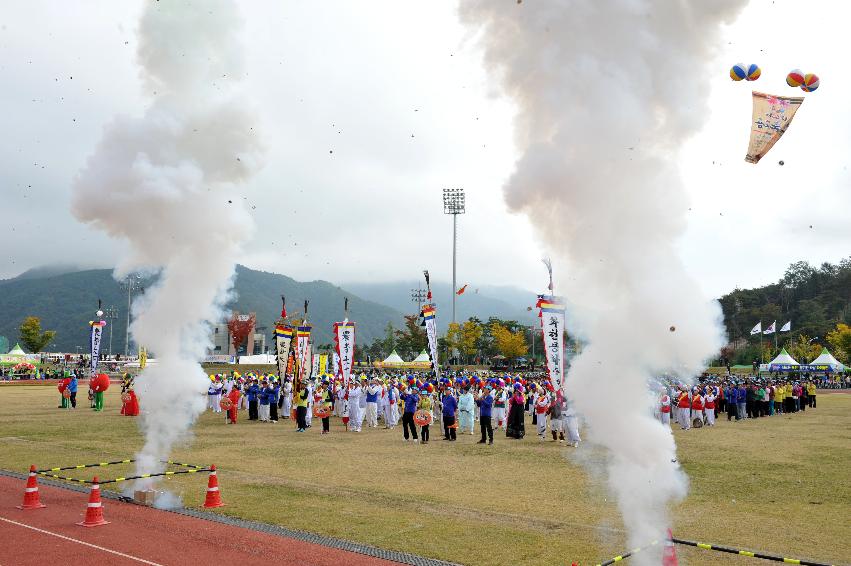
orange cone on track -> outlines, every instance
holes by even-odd
[[[101,504],[100,490],[97,476],[94,476],[84,521],[76,524],[86,527],[93,527],[108,524],[108,522],[104,520],[102,502]]]
[[[668,535],[663,552],[662,563],[663,566],[678,566],[678,561],[676,553],[675,547],[672,540],[672,533],[670,529],[668,529]]]
[[[32,509],[39,509],[47,506],[40,502],[36,470],[35,466],[31,465],[25,489],[24,497],[22,505],[17,506],[18,509],[23,509],[27,510]]]
[[[211,465],[211,470],[209,476],[208,484],[204,506],[206,508],[211,508],[220,507],[224,505],[221,499],[218,483],[217,474],[215,465]]]

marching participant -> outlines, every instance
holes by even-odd
[[[475,402],[474,397],[469,386],[464,389],[464,393],[460,395],[458,402],[459,420],[459,424],[458,433],[461,434],[468,430],[470,435],[474,435],[474,420]]]
[[[540,392],[536,393],[534,404],[534,411],[536,415],[537,432],[541,441],[544,441],[547,427],[547,414],[550,409],[550,398],[548,392],[542,387]]]
[[[322,430],[321,434],[325,435],[330,433],[330,415],[332,410],[333,400],[333,394],[330,385],[326,382],[321,385],[318,390],[320,398],[320,405],[329,415],[322,417]]]
[[[378,425],[378,399],[382,389],[378,383],[378,378],[373,378],[371,382],[365,389],[365,412],[366,424],[368,428],[376,428]]]
[[[424,385],[422,395],[417,406],[418,409],[424,411],[431,413],[433,409],[433,402],[430,393],[426,391]],[[421,426],[421,432],[420,436],[423,444],[428,443],[430,434],[429,428],[430,424],[425,424]]]
[[[696,386],[693,390],[691,409],[691,415],[689,421],[689,423],[699,418],[702,422],[703,418],[703,399],[697,387]]]
[[[306,417],[308,406],[308,399],[310,394],[305,384],[300,383],[296,386],[295,395],[297,423],[297,432],[305,432],[307,427]]]
[[[282,417],[285,419],[289,419],[292,411],[293,393],[292,380],[288,377],[284,377],[281,396],[281,407]]]
[[[566,408],[565,400],[562,391],[559,390],[555,392],[553,401],[550,407],[550,424],[553,440],[563,443],[565,439],[565,430],[566,426],[564,413]]]
[[[671,400],[666,390],[663,389],[660,401],[659,411],[661,423],[664,425],[670,425]]]
[[[714,426],[715,421],[716,396],[712,386],[707,391],[707,392],[704,398],[705,418],[707,426]]]
[[[441,401],[442,409],[442,420],[444,432],[444,440],[455,441],[457,437],[456,431],[457,427],[456,422],[456,411],[458,406],[458,402],[451,389],[447,389],[444,393]]]
[[[385,421],[386,427],[391,429],[397,427],[399,416],[399,409],[398,405],[399,399],[399,391],[396,386],[395,379],[392,379],[387,389],[387,403],[385,407]]]
[[[360,411],[360,401],[363,394],[362,390],[357,380],[351,380],[349,385],[348,398],[349,420],[349,430],[353,432],[361,432],[361,424],[363,417],[359,415]]]
[[[227,412],[230,424],[237,424],[237,414],[238,410],[239,402],[241,395],[240,391],[238,387],[232,387],[231,391],[228,393],[227,398],[231,401],[231,405]]]
[[[498,429],[501,428],[505,430],[507,423],[507,416],[506,407],[509,397],[504,382],[499,379],[494,401],[493,415],[496,420]]]
[[[688,392],[682,388],[679,392],[678,405],[678,417],[679,423],[682,429],[687,430],[691,428],[690,410],[691,404]]]
[[[417,430],[413,418],[419,403],[418,387],[412,387],[410,392],[401,394],[401,398],[404,403],[404,410],[402,418],[404,440],[406,443],[409,439],[409,429],[415,443],[418,442]]]
[[[259,401],[259,422],[269,422],[270,411],[269,406],[270,400],[270,396],[267,382],[264,378],[261,383],[261,386],[258,397]]]
[[[568,441],[575,449],[581,441],[579,433],[578,422],[578,418],[574,408],[571,403],[568,403],[565,413],[565,421],[568,432]]]
[[[493,445],[493,429],[491,419],[494,401],[492,393],[492,386],[487,384],[481,394],[479,399],[476,400],[476,404],[479,408],[480,418],[481,440],[477,443],[484,444],[488,440],[489,445]]]

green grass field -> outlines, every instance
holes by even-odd
[[[238,426],[225,426],[223,417],[208,412],[199,419],[194,437],[176,449],[173,460],[218,465],[224,506],[222,513],[466,564],[490,565],[596,563],[627,550],[619,515],[600,474],[604,455],[584,444],[577,450],[538,440],[534,434],[521,441],[510,441],[500,434],[491,448],[474,444],[478,437],[464,436],[455,443],[441,442],[435,429],[427,446],[402,443],[400,430],[364,430],[362,434],[345,433],[337,419],[332,419],[332,436],[320,436],[316,426],[298,435],[288,420],[275,424],[249,423],[242,412]],[[680,460],[691,481],[689,496],[671,510],[676,537],[840,564],[851,561],[851,394],[823,394],[818,397],[819,409],[801,414],[728,424],[723,418],[715,428],[676,432]],[[82,406],[75,411],[57,410],[59,395],[54,387],[0,385],[0,468],[24,472],[31,462],[40,468],[130,458],[142,443],[135,419],[119,416],[119,388],[115,385],[106,393],[106,410],[99,414],[90,410],[82,389]],[[165,487],[182,496],[185,506],[199,506],[203,500],[206,476],[186,475],[163,481]],[[750,564],[757,560],[678,546],[678,553],[690,564]],[[97,469],[103,478],[129,475],[131,466]]]

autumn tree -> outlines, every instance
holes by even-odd
[[[253,313],[245,315],[234,312],[227,324],[228,330],[231,336],[231,341],[235,352],[238,351],[240,346],[249,338],[256,324],[256,315]],[[247,353],[250,353],[247,348]]]
[[[33,316],[27,316],[19,327],[20,340],[28,350],[34,353],[38,353],[49,343],[55,338],[57,332],[49,330],[42,332],[40,318]]]
[[[514,331],[509,330],[508,328],[497,322],[492,322],[490,330],[497,350],[510,361],[526,354],[528,349],[525,336],[525,332],[522,327]]]
[[[404,357],[410,358],[417,355],[427,347],[428,341],[425,329],[418,323],[418,315],[404,315],[404,326],[402,330],[396,330],[396,348],[398,353]]]
[[[840,322],[837,327],[826,335],[826,340],[833,349],[833,355],[840,361],[844,363],[848,363],[851,352],[851,326]]]
[[[813,360],[820,354],[822,347],[815,339],[810,339],[806,334],[800,334],[797,338],[793,339],[787,348],[787,352],[799,363],[806,364]]]

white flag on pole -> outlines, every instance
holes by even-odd
[[[787,332],[791,331],[791,321],[789,321],[783,325],[780,330],[780,332]]]
[[[756,325],[753,328],[750,333],[751,335],[760,334],[762,331],[761,322]]]
[[[771,334],[775,333],[776,327],[776,321],[775,321],[762,333],[765,334]]]

